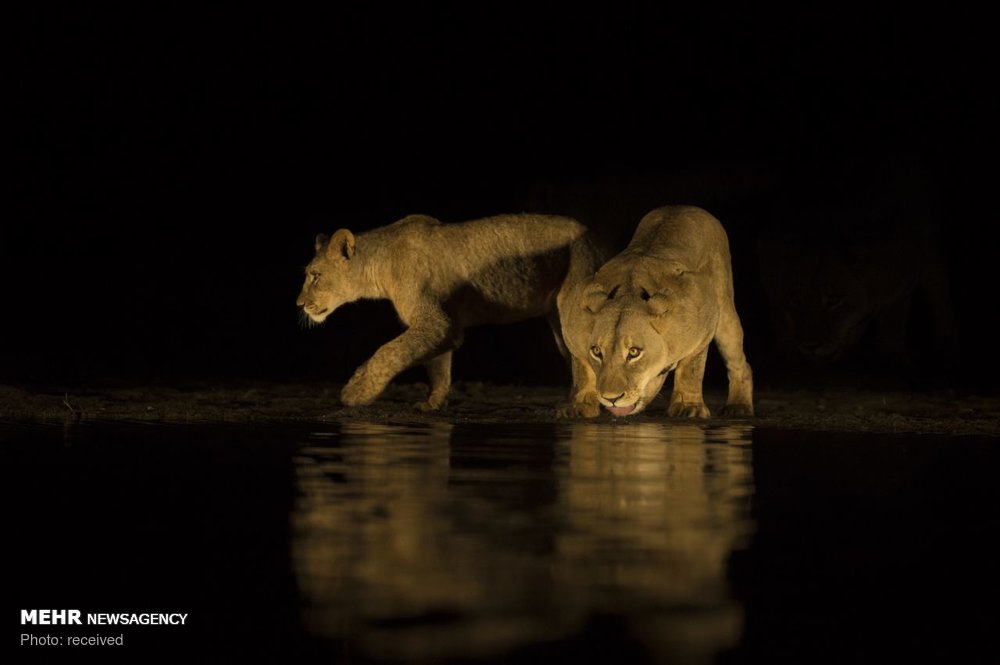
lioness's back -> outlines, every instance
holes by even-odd
[[[666,206],[654,210],[643,217],[626,251],[641,251],[658,255],[666,252],[683,251],[693,257],[700,257],[723,248],[728,256],[728,241],[726,233],[720,221],[708,212],[697,206]]]

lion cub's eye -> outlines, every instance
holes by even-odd
[[[600,360],[603,356],[600,348],[596,345],[591,347],[590,352],[592,356]]]
[[[320,275],[320,273],[315,271],[313,271],[309,273],[310,279],[310,283],[313,284],[317,283]]]
[[[628,350],[628,358],[631,360],[638,358],[642,353],[642,349],[635,347],[630,347]]]

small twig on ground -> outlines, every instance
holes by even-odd
[[[77,415],[77,412],[68,401],[68,393],[65,393],[64,396],[63,404],[67,407],[74,416]]]

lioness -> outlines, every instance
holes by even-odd
[[[640,413],[659,392],[669,371],[677,369],[668,412],[670,416],[707,418],[711,415],[702,397],[702,383],[709,342],[714,339],[728,369],[729,388],[726,415],[739,417],[752,415],[752,372],[743,352],[743,330],[734,305],[731,261],[727,236],[718,220],[702,209],[688,206],[668,206],[651,211],[642,219],[628,247],[601,267],[591,279],[579,282],[559,310],[568,348],[573,358],[574,374],[584,380],[575,386],[572,404],[560,412],[564,416],[597,416],[602,405],[616,417]]]
[[[416,405],[422,410],[436,410],[445,405],[450,386],[452,351],[461,344],[464,328],[481,324],[511,322],[547,315],[561,353],[567,357],[556,307],[571,286],[595,270],[600,261],[584,226],[569,217],[521,214],[496,216],[457,224],[444,224],[429,216],[411,215],[392,224],[356,236],[345,228],[328,237],[321,233],[315,240],[315,256],[306,268],[306,280],[296,303],[313,322],[322,322],[342,304],[365,298],[390,299],[407,331],[386,344],[357,369],[340,394],[348,407],[372,403],[399,372],[420,361],[426,366],[431,384],[428,399]]]

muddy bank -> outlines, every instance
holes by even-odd
[[[339,405],[337,384],[256,384],[145,386],[33,390],[15,386],[0,386],[0,420],[60,423],[76,420],[121,420],[180,423],[223,422],[325,422],[346,419],[393,422],[557,422],[553,412],[565,395],[564,388],[457,383],[446,411],[425,415],[411,406],[424,396],[426,388],[421,384],[391,386],[377,403],[369,407],[350,409]],[[828,390],[758,391],[756,398],[757,415],[748,421],[757,426],[785,429],[867,432],[927,433],[1000,436],[1000,398],[952,392],[873,392],[832,389]],[[669,420],[664,414],[666,402],[662,394],[645,413],[633,417],[637,420]],[[722,391],[706,393],[707,404],[716,412],[725,400]],[[601,415],[601,420],[613,420],[609,415]],[[726,422],[715,417],[711,422]]]

